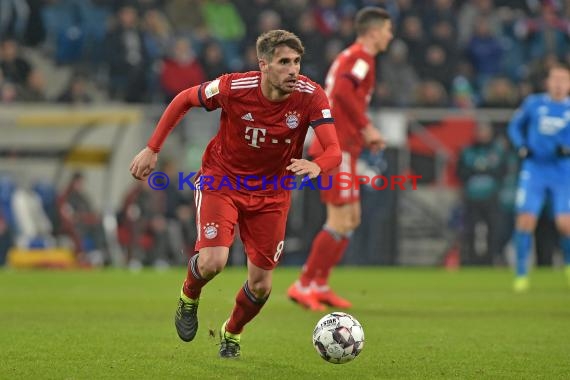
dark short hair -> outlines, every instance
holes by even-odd
[[[570,67],[567,63],[563,62],[558,62],[554,64],[553,64],[548,71],[550,75],[550,73],[552,70],[557,69],[566,70],[570,75]]]
[[[256,43],[257,54],[258,58],[266,58],[271,60],[277,46],[283,45],[287,46],[302,55],[304,54],[304,47],[300,39],[295,34],[285,30],[271,30],[259,36]]]
[[[357,12],[355,19],[355,26],[356,34],[360,36],[366,33],[372,25],[377,24],[381,24],[391,19],[389,13],[385,9],[378,7],[374,7],[370,6],[364,8]]]

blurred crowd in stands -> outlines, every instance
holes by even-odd
[[[194,213],[190,192],[183,192],[171,187],[164,191],[153,191],[145,182],[135,181],[124,197],[119,209],[113,215],[105,215],[96,207],[87,192],[84,173],[78,171],[71,175],[67,184],[58,190],[51,182],[37,181],[28,186],[19,186],[12,176],[0,175],[0,267],[4,262],[11,247],[23,249],[47,249],[55,247],[64,247],[69,249],[79,264],[86,266],[127,265],[131,269],[139,269],[145,266],[153,266],[158,269],[166,268],[172,265],[184,265],[187,261],[186,252],[192,252],[195,238]],[[176,169],[173,162],[168,161],[161,164],[161,170],[175,177]]]
[[[127,102],[166,103],[181,90],[229,71],[257,70],[255,39],[262,32],[279,27],[293,31],[304,41],[306,52],[301,71],[322,84],[330,63],[339,52],[353,40],[353,16],[360,7],[368,5],[383,5],[394,17],[396,37],[387,53],[379,61],[379,79],[373,103],[381,106],[464,107],[514,107],[525,94],[541,89],[544,71],[553,61],[570,61],[570,1],[565,0],[193,0],[1,0],[0,5],[0,97],[2,102],[27,101],[56,101],[70,103],[113,100]]]

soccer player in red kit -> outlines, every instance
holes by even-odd
[[[237,294],[233,310],[220,329],[220,357],[235,358],[240,356],[240,335],[245,325],[257,315],[269,297],[272,285],[272,273],[283,253],[286,222],[290,201],[290,191],[282,187],[280,180],[292,174],[315,177],[338,166],[342,159],[328,100],[321,87],[300,73],[300,63],[304,48],[298,37],[288,31],[274,30],[260,35],[256,45],[260,71],[226,74],[213,81],[182,91],[167,107],[147,145],[133,160],[130,170],[135,179],[144,179],[149,176],[156,164],[159,151],[169,133],[190,108],[200,106],[208,110],[222,108],[219,131],[206,148],[196,182],[195,201],[198,236],[195,248],[197,252],[189,261],[187,275],[182,288],[174,322],[179,336],[184,341],[194,340],[198,327],[197,312],[202,288],[225,267],[237,223],[247,257],[248,274],[246,282]],[[303,145],[309,127],[313,128],[324,150],[323,154],[313,161],[302,159]],[[215,179],[211,187],[200,180],[206,177]],[[239,183],[248,178],[246,185]]]
[[[324,177],[323,186],[328,189],[328,176],[339,172],[346,172],[356,175],[356,162],[364,146],[376,152],[384,147],[384,142],[379,132],[367,117],[366,112],[375,84],[375,56],[386,49],[393,37],[390,16],[385,10],[375,7],[366,7],[358,12],[355,19],[356,41],[339,55],[330,67],[325,83],[325,90],[329,98],[331,109],[342,151],[342,162],[339,168]],[[333,185],[329,190],[321,190],[321,199],[327,209],[327,218],[322,230],[318,233],[313,242],[310,252],[299,279],[287,289],[289,298],[310,310],[323,311],[327,305],[337,308],[349,308],[351,303],[334,293],[327,284],[331,270],[341,259],[348,244],[351,234],[360,223],[360,196],[357,188],[343,189]],[[323,153],[323,147],[318,140],[314,140],[309,150],[309,154],[314,157]]]

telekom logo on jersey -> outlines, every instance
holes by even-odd
[[[171,183],[171,179],[165,172],[154,172],[149,177],[147,181],[152,190],[164,190],[170,187],[179,190],[240,190],[253,191],[282,189],[287,191],[308,189],[315,190],[328,190],[334,188],[340,190],[350,190],[359,191],[361,187],[366,185],[371,187],[375,190],[417,190],[417,180],[421,179],[421,175],[396,175],[386,176],[378,174],[373,176],[361,175],[356,175],[346,172],[340,172],[334,175],[320,176],[311,182],[308,177],[298,182],[299,177],[292,175],[286,175],[281,177],[273,176],[269,177],[252,175],[231,177],[227,176],[219,176],[201,175],[196,178],[197,172],[178,172],[177,183]]]
[[[260,148],[262,147],[258,145],[258,142],[265,142],[266,129],[262,128],[258,128],[247,126],[245,130],[245,139],[249,141],[248,145],[256,148]]]
[[[249,141],[248,145],[257,148],[262,148],[258,143],[264,143],[266,140],[266,135],[267,129],[263,128],[258,128],[247,126],[245,130],[245,139]],[[275,144],[279,143],[280,140],[272,138],[271,143]],[[282,141],[287,144],[291,144],[291,139],[287,138]]]

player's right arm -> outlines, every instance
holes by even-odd
[[[166,139],[173,129],[181,120],[190,108],[200,106],[210,110],[220,107],[219,99],[215,97],[220,91],[220,80],[218,79],[211,82],[204,83],[199,86],[195,86],[182,91],[176,96],[168,106],[162,115],[156,127],[145,148],[140,151],[131,162],[130,171],[133,177],[139,180],[144,180],[147,176],[151,174],[155,167],[158,159],[158,154]]]
[[[532,98],[527,97],[523,103],[515,113],[510,122],[507,129],[508,135],[513,145],[521,158],[527,157],[530,153],[528,148],[527,133],[528,124],[531,114],[531,106]]]

